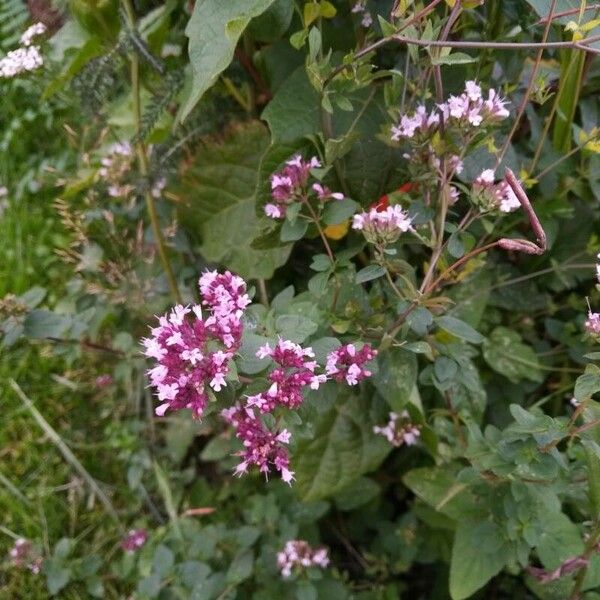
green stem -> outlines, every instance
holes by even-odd
[[[139,171],[143,179],[147,179],[149,172],[149,166],[146,146],[140,135],[141,127],[141,97],[139,56],[133,51],[130,58],[130,71],[132,91],[133,115],[136,132],[136,151],[138,158]],[[177,303],[182,303],[181,297],[175,276],[167,254],[166,247],[159,220],[154,199],[149,189],[144,192],[145,201],[160,259],[168,281],[172,296]],[[135,28],[135,14],[131,0],[121,0],[130,26]]]

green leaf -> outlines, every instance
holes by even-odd
[[[393,410],[398,411],[402,410],[409,401],[411,394],[416,382],[418,369],[417,364],[417,359],[414,353],[398,348],[392,348],[379,356],[377,361],[378,369],[372,378],[374,385]]]
[[[70,569],[65,567],[58,561],[52,558],[45,560],[43,569],[46,577],[46,582],[49,594],[53,596],[62,590],[69,582],[71,577],[71,573]]]
[[[600,446],[591,440],[581,440],[586,452],[588,487],[588,493],[591,509],[592,516],[596,521],[600,516]]]
[[[456,520],[474,517],[481,512],[474,497],[469,490],[467,484],[457,481],[455,469],[451,466],[442,467],[425,467],[413,469],[404,475],[402,479],[405,485],[419,498],[436,510],[451,518]]]
[[[294,11],[294,4],[289,0],[274,0],[274,3],[262,14],[251,21],[248,30],[254,40],[265,43],[272,43],[282,36],[287,30],[291,23]]]
[[[275,327],[278,333],[283,337],[297,343],[303,343],[308,337],[316,332],[318,328],[318,324],[311,320],[300,315],[280,315],[275,322]]]
[[[300,441],[294,455],[294,466],[296,470],[297,486],[300,496],[306,501],[319,500],[333,495],[342,490],[363,474],[373,470],[380,464],[392,448],[381,436],[376,436],[372,430],[373,426],[385,419],[384,414],[375,414],[372,400],[364,397],[348,397],[342,395],[335,406],[320,416],[312,439]]]
[[[179,192],[183,200],[180,206],[180,221],[192,238],[201,240],[200,251],[206,260],[224,264],[244,278],[271,277],[275,269],[286,262],[291,246],[259,250],[252,248],[251,243],[260,233],[260,224],[255,212],[255,193],[259,163],[268,143],[268,134],[263,125],[256,121],[234,127],[224,142],[211,141],[200,147],[197,153],[195,162],[183,174]]]
[[[152,569],[154,573],[158,574],[161,578],[165,578],[170,572],[174,564],[175,560],[173,552],[164,544],[160,544],[154,552],[152,560]]]
[[[452,600],[462,600],[469,597],[483,586],[504,567],[509,557],[507,547],[503,540],[503,532],[496,524],[490,521],[460,521],[455,533],[450,566],[450,593]]]
[[[580,402],[587,399],[600,390],[600,374],[592,373],[585,373],[578,377],[575,384],[574,395],[576,399]]]
[[[281,240],[283,242],[293,242],[303,238],[308,228],[308,221],[302,218],[297,218],[292,222],[286,219],[283,224],[280,234]]]
[[[536,548],[537,553],[544,567],[551,569],[557,568],[562,562],[568,558],[582,554],[584,550],[584,546],[581,533],[579,529],[564,513],[548,511],[543,516],[543,529],[540,536],[539,542]]]
[[[476,58],[462,52],[456,52],[444,56],[440,55],[431,57],[431,65],[454,65],[459,64],[459,65],[471,63],[476,62]]]
[[[247,579],[252,573],[254,562],[254,556],[251,550],[245,550],[235,556],[227,572],[226,578],[228,583],[236,585]]]
[[[319,99],[317,93],[308,80],[304,66],[300,66],[284,81],[271,101],[264,110],[261,116],[268,124],[271,131],[273,144],[288,143],[319,131],[320,125]]]
[[[360,205],[354,201],[346,198],[346,199],[339,201],[333,200],[329,201],[324,210],[323,217],[324,222],[328,225],[333,225],[342,223],[349,219],[360,207]]]
[[[339,509],[346,511],[354,510],[368,503],[379,495],[381,491],[380,486],[374,481],[366,477],[360,477],[335,495],[334,500]]]
[[[36,309],[27,314],[24,321],[24,334],[28,337],[35,339],[61,338],[65,337],[72,324],[72,319],[67,315],[58,314],[47,310]]]
[[[233,59],[235,48],[240,37],[252,18],[260,15],[270,7],[274,0],[229,0],[225,2],[218,0],[204,0],[195,3],[193,12],[184,32],[189,39],[188,52],[192,69],[192,85],[189,95],[181,109],[181,121],[186,118],[203,95],[216,81],[220,73],[224,71]]]
[[[483,354],[486,361],[491,368],[516,383],[524,379],[528,379],[537,382],[542,380],[543,376],[539,368],[540,364],[535,353],[531,347],[523,343],[517,333],[505,327],[497,327],[483,344]]]
[[[436,319],[437,325],[446,331],[459,338],[472,343],[477,344],[481,343],[486,339],[472,327],[463,321],[454,317],[445,315]]]
[[[368,265],[356,273],[355,280],[356,284],[361,284],[384,276],[386,272],[385,268],[379,265]]]

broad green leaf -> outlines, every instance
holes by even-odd
[[[577,401],[582,401],[587,399],[600,390],[600,374],[594,373],[585,373],[576,379],[574,394]]]
[[[425,467],[414,469],[405,474],[402,479],[405,485],[419,498],[436,510],[455,520],[473,517],[481,512],[481,508],[478,508],[475,499],[469,490],[467,484],[457,481],[455,469],[450,466],[442,467]]]
[[[360,205],[352,200],[348,199],[345,199],[340,201],[333,200],[329,201],[324,210],[323,217],[324,222],[329,225],[339,224],[349,219],[360,207]]]
[[[380,486],[374,481],[366,477],[361,477],[336,494],[334,501],[339,509],[349,511],[357,508],[366,504],[378,496],[381,492]]]
[[[290,251],[290,245],[263,250],[252,249],[251,243],[260,233],[259,222],[255,212],[255,193],[259,163],[268,143],[268,135],[263,125],[257,122],[236,126],[223,142],[212,141],[200,147],[194,163],[183,174],[179,191],[183,200],[180,207],[181,222],[191,236],[201,242],[200,251],[206,260],[221,263],[246,278],[271,277],[275,269],[285,263]]]
[[[582,535],[578,527],[563,513],[549,511],[544,515],[543,522],[543,528],[539,542],[536,548],[537,553],[544,567],[551,569],[557,568],[562,562],[568,558],[582,554],[584,550],[584,545],[582,539]]]
[[[417,364],[417,359],[414,353],[398,348],[391,348],[379,356],[377,361],[378,369],[373,376],[373,383],[392,409],[396,411],[402,410],[409,401],[412,392],[415,385],[418,371]]]
[[[283,337],[297,343],[302,343],[311,335],[316,332],[318,328],[318,324],[308,318],[298,315],[293,315],[282,315],[277,318],[275,322],[275,326],[278,333]]]
[[[596,521],[600,516],[600,446],[591,440],[583,440],[582,442],[585,448],[587,465],[588,491],[588,495],[590,503],[592,515]]]
[[[436,323],[443,329],[455,336],[459,338],[475,344],[478,344],[483,342],[485,338],[471,326],[457,318],[449,316],[442,316],[436,319]]]
[[[356,284],[361,284],[384,276],[386,272],[385,268],[379,265],[368,265],[356,273],[355,280]]]
[[[61,338],[65,338],[72,324],[72,319],[69,315],[65,315],[41,309],[36,309],[27,314],[24,321],[24,334],[33,339]]]
[[[288,143],[317,132],[320,128],[320,122],[319,99],[317,93],[308,80],[304,66],[299,66],[280,87],[274,97],[262,113],[262,117],[268,124],[271,131],[273,144]]]
[[[535,353],[532,348],[522,342],[520,336],[516,332],[504,327],[496,327],[483,345],[483,354],[486,361],[491,368],[515,383],[524,379],[528,379],[537,382],[542,380],[543,376],[539,368],[540,364]]]
[[[248,30],[254,40],[265,43],[272,43],[284,34],[290,25],[294,11],[294,3],[290,0],[274,0],[273,4],[262,14],[253,20],[248,26]]]
[[[374,425],[380,423],[385,418],[384,414],[376,414],[373,403],[369,398],[340,396],[336,405],[325,413],[319,416],[319,420],[315,427],[314,437],[309,440],[302,440],[294,453],[294,464],[297,481],[296,486],[301,497],[306,501],[318,500],[329,497],[342,490],[363,474],[373,470],[380,464],[392,448],[381,436],[375,435],[372,430]]]
[[[298,217],[294,222],[287,220],[284,221],[280,234],[282,242],[293,242],[302,239],[306,233],[309,224],[307,220]]]
[[[456,52],[443,56],[442,55],[431,57],[431,65],[453,65],[457,64],[460,65],[474,62],[478,59],[462,52]]]
[[[181,120],[186,118],[203,95],[216,81],[220,73],[224,71],[233,59],[235,48],[240,37],[252,18],[260,15],[270,7],[274,0],[228,0],[224,2],[220,0],[203,0],[194,3],[194,10],[185,30],[186,35],[189,39],[188,51],[192,70],[192,84],[190,93],[181,110]]]
[[[226,578],[229,583],[237,585],[245,580],[251,575],[254,563],[254,556],[251,550],[244,550],[234,557],[233,561],[229,567]]]
[[[61,562],[53,558],[49,558],[44,561],[43,570],[45,574],[48,591],[51,596],[58,594],[69,582],[71,577],[71,570],[63,565]]]
[[[464,600],[481,588],[504,567],[509,558],[508,549],[503,540],[503,532],[496,524],[490,521],[460,521],[457,527],[453,544],[450,568],[450,593],[452,600]]]

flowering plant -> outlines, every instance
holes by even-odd
[[[593,599],[600,580],[600,300],[598,150],[595,8],[585,3],[576,10],[553,1],[478,1],[206,0],[190,3],[123,2],[71,3],[64,14],[52,10],[27,30],[11,17],[12,37],[1,38],[0,78],[10,106],[26,105],[21,121],[8,119],[3,148],[27,147],[0,175],[1,205],[10,224],[23,200],[42,214],[36,261],[0,301],[0,325],[7,369],[6,468],[0,477],[7,494],[5,582],[10,597],[61,597],[374,599],[403,597]],[[6,256],[8,278],[25,243],[17,233]],[[0,37],[11,13],[0,6]],[[49,470],[50,443],[60,467]],[[35,273],[37,286],[22,290]]]

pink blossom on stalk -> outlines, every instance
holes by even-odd
[[[318,183],[312,184],[312,189],[316,192],[317,196],[320,200],[326,200],[330,198],[337,200],[344,200],[344,195],[339,192],[332,192],[329,188]]]
[[[368,242],[376,244],[386,245],[397,241],[401,233],[409,231],[411,227],[412,220],[404,210],[398,205],[388,207],[382,211],[373,208],[366,212],[354,215],[352,227],[354,229],[362,231]]]
[[[200,418],[208,399],[207,386],[218,392],[225,386],[230,362],[241,343],[242,331],[241,317],[250,300],[246,293],[246,284],[242,279],[227,272],[221,274],[207,270],[200,279],[200,288],[203,298],[202,303],[209,308],[209,317],[203,318],[201,305],[184,306],[176,305],[171,312],[160,317],[158,327],[152,328],[150,337],[142,340],[146,356],[156,359],[157,365],[148,371],[151,384],[156,390],[160,404],[155,411],[157,415],[163,416],[167,410],[191,409],[195,418]]]
[[[505,106],[507,102],[493,89],[489,90],[487,99],[483,99],[481,87],[474,81],[466,81],[464,92],[458,96],[452,95],[443,103],[439,104],[428,113],[424,105],[419,105],[414,113],[401,115],[398,125],[391,126],[391,140],[398,141],[402,138],[410,139],[417,135],[429,137],[439,129],[442,117],[445,125],[456,126],[462,128],[475,128],[508,118],[509,113]]]
[[[506,213],[514,211],[520,207],[520,203],[512,188],[506,181],[495,183],[495,171],[492,169],[486,169],[475,179],[472,188],[475,201],[480,205],[482,209],[487,211],[496,210]]]
[[[279,471],[283,480],[290,485],[295,473],[289,469],[289,454],[282,444],[288,444],[290,440],[290,433],[285,429],[279,432],[270,432],[255,414],[252,408],[236,405],[221,412],[222,417],[235,429],[237,438],[242,442],[244,449],[237,454],[243,459],[235,470],[235,474],[239,476],[247,472],[251,465],[257,466],[260,472],[267,476],[272,469]]]
[[[294,568],[305,569],[309,567],[314,567],[327,568],[330,562],[328,554],[328,550],[324,547],[312,548],[305,540],[289,540],[285,545],[282,551],[277,554],[277,563],[283,577],[286,578],[290,577]]]
[[[382,435],[393,445],[398,447],[405,443],[408,447],[415,444],[420,436],[420,430],[419,426],[415,425],[410,422],[410,418],[407,411],[403,411],[400,415],[394,412],[390,412],[389,417],[389,421],[384,427],[374,426],[373,429],[374,433]]]
[[[588,318],[585,322],[586,331],[593,336],[600,336],[600,313],[596,313],[589,310],[588,314]]]
[[[28,569],[34,574],[39,574],[42,566],[43,560],[31,542],[24,538],[17,538],[15,541],[13,546],[9,552],[9,556],[12,564],[15,567],[22,568],[24,567]]]
[[[306,161],[299,154],[286,161],[283,169],[271,175],[271,193],[272,201],[265,204],[264,211],[266,216],[273,219],[283,219],[286,215],[287,207],[292,203],[306,200],[310,191],[315,193],[319,201],[323,202],[327,200],[344,200],[344,194],[337,192],[333,192],[328,188],[320,183],[314,183],[309,187],[310,170],[321,166],[320,162],[315,156]]]
[[[269,373],[268,378],[271,384],[268,390],[247,398],[247,407],[257,407],[262,413],[270,412],[279,405],[292,409],[297,408],[303,401],[302,389],[307,386],[315,390],[328,379],[325,374],[318,375],[314,373],[317,364],[314,360],[314,353],[310,347],[304,348],[293,342],[280,338],[273,349],[267,344],[257,351],[256,356],[261,359],[269,358],[278,365]]]
[[[145,545],[148,536],[146,530],[142,529],[133,529],[127,532],[126,537],[122,540],[121,545],[123,550],[129,553],[133,553],[138,550]]]
[[[365,363],[374,359],[377,353],[369,344],[365,344],[360,350],[357,350],[354,344],[346,344],[329,353],[327,357],[326,373],[338,382],[346,381],[349,386],[357,385],[359,381],[371,376],[372,372],[364,368]]]

